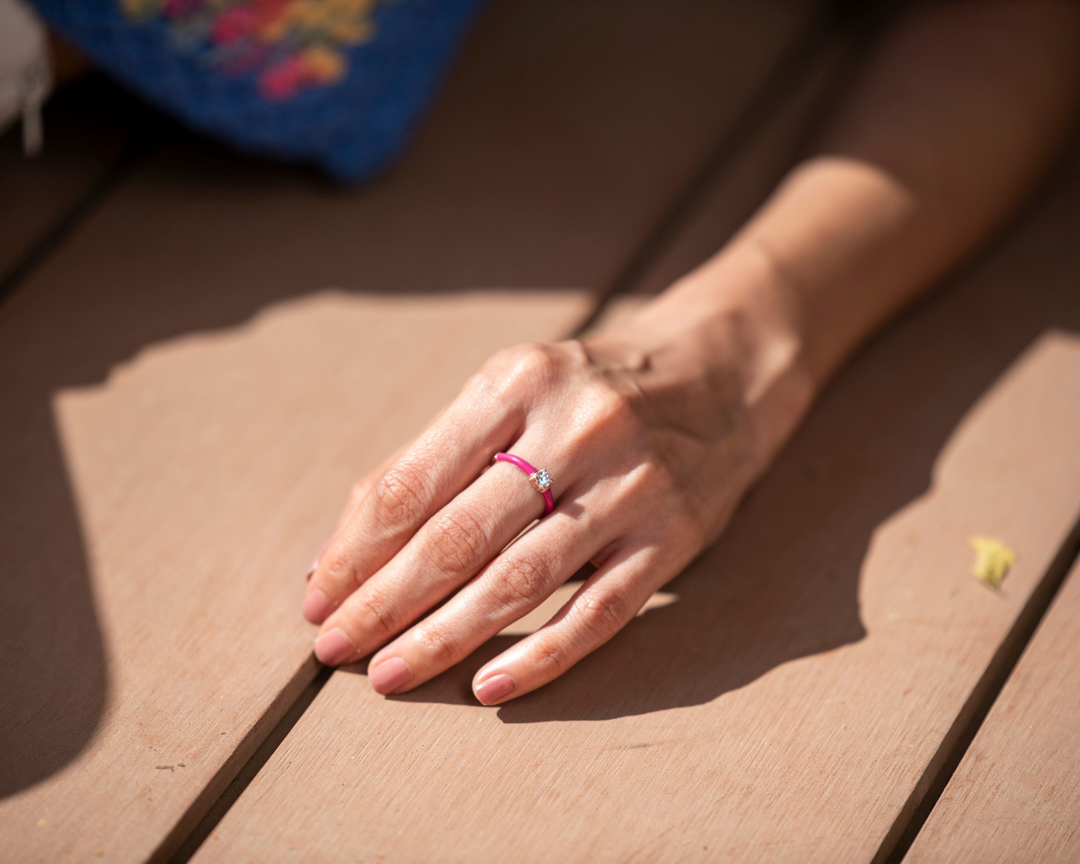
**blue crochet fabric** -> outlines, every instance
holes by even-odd
[[[453,54],[483,0],[31,0],[50,25],[81,48],[102,69],[189,124],[251,152],[288,160],[314,161],[339,181],[354,182],[369,178],[400,154],[430,101]]]

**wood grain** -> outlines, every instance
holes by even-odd
[[[480,22],[445,93],[404,162],[367,190],[332,190],[308,171],[260,164],[195,137],[182,137],[137,171],[0,308],[0,486],[11,505],[0,510],[0,651],[0,815],[6,856],[19,861],[52,861],[64,854],[129,862],[169,856],[313,674],[309,629],[297,615],[307,562],[329,531],[350,481],[414,434],[492,350],[519,340],[560,338],[591,310],[589,288],[612,280],[673,194],[724,132],[811,7],[801,2],[686,3],[496,3]]]
[[[1080,182],[1075,167],[994,256],[878,341],[840,376],[763,482],[749,495],[722,540],[666,588],[679,600],[649,612],[554,684],[495,710],[475,705],[467,686],[474,671],[515,637],[498,637],[467,662],[406,696],[384,699],[371,692],[360,669],[336,673],[195,857],[197,863],[288,860],[499,861],[870,861],[888,852],[977,701],[998,649],[1025,615],[1026,605],[1080,517],[1080,300],[1075,290],[1080,254],[1074,238]],[[970,576],[972,534],[997,535],[1018,551],[1017,562],[999,593]]]
[[[146,858],[164,841],[203,790],[218,788],[315,672],[310,656],[312,631],[297,615],[306,564],[328,530],[350,482],[397,444],[416,433],[495,346],[562,333],[587,307],[580,294],[479,294],[446,298],[365,298],[332,293],[283,304],[236,332],[187,336],[145,350],[97,386],[63,389],[55,395],[54,411],[76,510],[85,540],[90,584],[106,662],[107,703],[90,745],[52,778],[2,804],[8,854],[19,860],[100,853],[109,860]],[[53,680],[23,677],[21,694],[32,706],[46,689],[50,710],[64,710]],[[6,756],[12,770],[30,772],[25,752]],[[11,709],[5,720],[33,725],[37,717]],[[48,751],[47,724],[28,743]]]
[[[913,864],[920,862],[1074,862],[1080,842],[1080,788],[1075,780],[1080,759],[1080,639],[1080,563],[1073,568],[905,859]]]

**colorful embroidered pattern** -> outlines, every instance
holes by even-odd
[[[349,69],[347,48],[370,41],[374,37],[373,11],[383,0],[120,0],[121,8],[129,20],[148,21],[160,17],[168,22],[173,40],[180,51],[200,54],[204,61],[230,75],[255,74],[262,96],[273,103],[288,100],[303,89],[326,86],[342,81]]]
[[[401,154],[432,99],[460,42],[483,0],[30,0],[52,29],[79,47],[99,68],[194,129],[221,138],[240,150],[274,159],[315,162],[331,177],[350,184],[373,178]]]

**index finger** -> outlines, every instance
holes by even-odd
[[[371,486],[326,549],[312,574],[303,612],[310,622],[319,624],[355,590],[394,557],[426,521],[466,487],[481,473],[493,454],[515,439],[524,422],[523,414],[481,387],[465,391]]]

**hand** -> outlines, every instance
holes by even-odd
[[[525,694],[556,678],[627,625],[649,598],[718,535],[740,498],[786,435],[807,402],[790,333],[740,296],[703,322],[670,298],[657,302],[618,333],[590,340],[520,346],[497,353],[467,384],[461,394],[411,446],[356,484],[338,527],[314,568],[303,610],[309,620],[322,626],[314,650],[330,666],[358,660],[381,646],[368,665],[371,685],[383,694],[406,692],[447,669],[532,609],[590,560],[598,569],[546,625],[485,665],[474,677],[474,693],[487,705]],[[550,472],[556,508],[511,544],[520,531],[543,514],[543,500],[518,466],[491,460],[500,451],[513,453]]]

